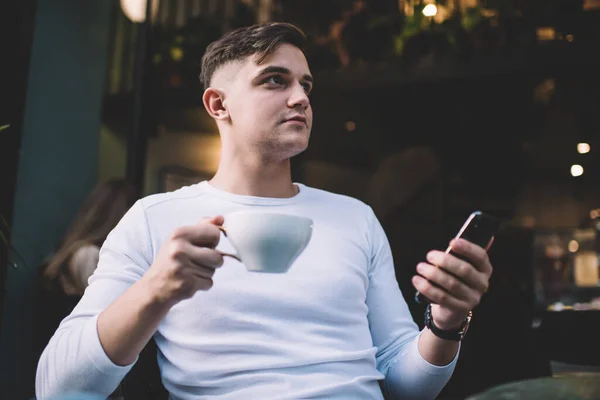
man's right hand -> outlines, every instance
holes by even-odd
[[[200,290],[209,290],[212,286],[212,278],[216,269],[223,264],[223,257],[215,248],[219,241],[220,232],[218,226],[224,222],[222,215],[208,219],[204,219],[195,225],[177,228],[165,242],[155,260],[141,279],[135,283],[99,315],[97,323],[98,336],[105,352],[112,362],[118,365],[128,365],[133,362],[156,331],[159,325],[172,306],[182,300],[190,297]]]
[[[223,263],[223,255],[215,249],[220,239],[220,232],[218,227],[224,223],[222,215],[211,218],[207,218],[194,225],[180,227],[175,230],[164,243],[155,260],[142,279],[150,290],[156,302],[172,306],[184,299],[192,297],[197,291],[210,289],[213,284],[212,278],[215,272]]]

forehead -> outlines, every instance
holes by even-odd
[[[243,63],[242,72],[249,75],[254,75],[268,66],[276,66],[285,68],[290,70],[291,74],[301,76],[306,75],[310,75],[310,70],[304,53],[298,48],[289,44],[283,44],[277,48],[274,52],[270,54],[259,64],[257,62],[258,55],[251,56]]]
[[[283,44],[272,53],[267,56],[259,65],[258,61],[258,55],[252,55],[243,60],[235,61],[225,64],[216,70],[211,80],[211,86],[219,87],[223,89],[227,88],[242,80],[251,80],[259,75],[261,71],[270,66],[275,66],[284,68],[289,70],[292,75],[300,77],[310,74],[308,63],[302,51],[298,48],[289,44]]]

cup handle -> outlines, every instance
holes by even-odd
[[[238,255],[230,253],[228,253],[217,250],[221,255],[225,257],[225,256],[230,257],[240,262],[242,262],[242,261]],[[222,232],[225,237],[227,237],[227,232],[225,227],[218,225],[217,224],[217,228]]]

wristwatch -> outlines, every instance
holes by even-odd
[[[470,311],[468,315],[465,319],[460,326],[458,330],[443,330],[439,328],[434,324],[431,311],[431,304],[429,304],[426,309],[425,314],[425,326],[431,330],[433,334],[440,338],[447,340],[456,341],[461,341],[467,333],[472,317],[472,311]]]

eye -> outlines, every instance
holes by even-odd
[[[268,83],[267,84],[279,86],[280,85],[285,85],[286,82],[284,78],[279,75],[273,75],[265,79],[264,83]]]
[[[307,82],[301,84],[307,94],[309,94],[311,92],[312,88],[312,84],[311,84]]]

